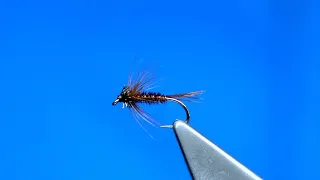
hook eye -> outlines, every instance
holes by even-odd
[[[119,101],[119,99],[117,99],[111,104],[115,106]]]

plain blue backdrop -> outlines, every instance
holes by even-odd
[[[202,104],[187,103],[192,115],[191,125],[223,149],[264,179],[319,179],[319,132],[320,52],[320,21],[319,4],[315,1],[262,0],[202,1],[57,1],[1,1],[0,6],[0,144],[0,180],[37,180],[63,179],[70,180],[141,179],[191,179],[172,130],[144,125],[156,140],[151,139],[137,124],[127,109],[111,105],[125,83],[133,60],[156,61],[155,71],[162,79],[158,90],[165,93],[177,93],[198,90],[206,90]],[[184,118],[184,112],[179,106],[169,103],[147,108],[161,123],[171,123],[177,118]]]

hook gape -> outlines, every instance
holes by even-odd
[[[186,124],[188,124],[190,120],[190,113],[188,109],[185,104],[178,100],[174,98],[167,97],[166,99],[170,101],[176,102],[177,103],[182,106],[185,111],[186,115],[186,121],[185,119]],[[173,125],[161,125],[163,126],[159,126],[162,128],[173,128]]]

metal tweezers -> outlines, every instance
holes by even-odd
[[[187,165],[193,180],[263,180],[243,165],[237,161],[213,143],[190,126],[183,121],[178,120],[173,123],[173,129]]]

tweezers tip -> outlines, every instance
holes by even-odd
[[[183,121],[178,120],[173,123],[173,128],[181,149],[191,174],[194,180],[203,179],[216,179],[223,178],[221,179],[240,180],[261,180],[261,178],[256,175],[225,152],[209,140],[204,136]]]

